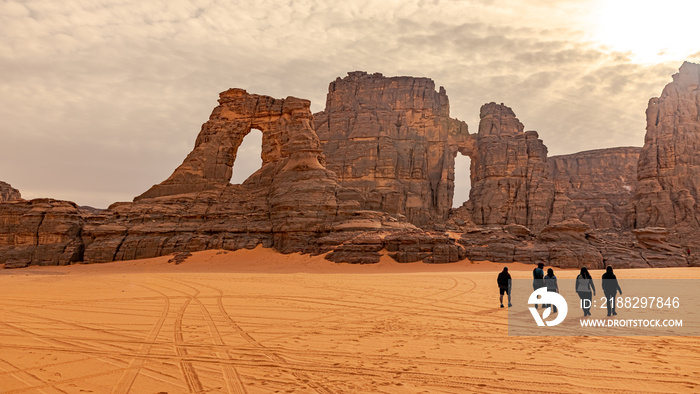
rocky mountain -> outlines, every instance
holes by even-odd
[[[490,102],[481,108],[478,132],[470,135],[466,123],[450,118],[447,93],[428,78],[391,77],[355,71],[330,83],[325,110],[312,116],[308,100],[291,97],[279,99],[231,88],[220,94],[219,103],[197,136],[193,150],[170,176],[131,201],[113,204],[106,210],[83,209],[70,202],[45,199],[7,201],[0,203],[0,262],[11,268],[35,264],[67,264],[77,261],[100,262],[152,257],[196,250],[271,247],[282,252],[327,253],[326,257],[335,262],[372,263],[379,261],[382,249],[398,262],[446,263],[463,259],[532,262],[543,260],[560,267],[631,267],[700,265],[698,195],[700,164],[700,131],[699,64],[685,63],[659,99],[651,99],[647,113],[648,125],[644,148],[610,148],[548,158],[546,146],[535,131],[527,131],[510,107]],[[241,141],[253,128],[262,131],[262,167],[239,186],[229,183]],[[472,158],[470,199],[457,209],[451,209],[454,187],[454,158],[458,152]]]

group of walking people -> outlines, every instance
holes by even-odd
[[[585,316],[591,316],[592,297],[596,295],[596,289],[591,276],[586,267],[583,267],[576,279],[576,291],[581,300],[581,306]],[[617,315],[615,310],[616,298],[617,293],[622,294],[622,291],[611,266],[608,266],[602,277],[603,291],[605,295],[608,312],[608,316]],[[544,269],[545,264],[540,262],[533,271],[533,290],[537,290],[546,286],[547,291],[559,293],[559,288],[557,279],[552,268],[547,269],[546,275]],[[497,279],[500,295],[500,307],[504,309],[503,299],[505,294],[508,296],[508,306],[512,307],[511,298],[511,277],[508,272],[508,268],[504,267],[502,272],[498,275]],[[552,306],[552,312],[557,312],[556,306]],[[543,307],[551,306],[545,304]],[[534,308],[538,308],[537,304]]]
[[[586,267],[583,267],[576,279],[576,291],[581,300],[581,307],[584,313],[584,317],[591,315],[592,298],[596,293],[596,289],[591,276]],[[605,304],[607,308],[607,316],[618,315],[615,310],[616,298],[618,291],[621,296],[622,291],[611,266],[607,266],[606,271],[602,276],[602,286],[605,297]]]

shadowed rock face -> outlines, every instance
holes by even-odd
[[[21,196],[20,192],[9,184],[5,182],[0,181],[0,203],[7,201],[20,200]]]
[[[474,142],[465,123],[449,117],[449,101],[444,88],[436,92],[434,82],[427,78],[399,77],[388,78],[377,73],[351,72],[344,79],[339,78],[330,84],[325,110],[314,115],[315,127],[327,159],[327,168],[337,174],[341,185],[361,191],[364,198],[363,208],[382,211],[394,215],[404,215],[410,223],[421,226],[438,219],[445,219],[451,209],[454,186],[454,159],[458,150],[472,153]]]
[[[35,199],[30,201],[16,200],[0,204],[0,264],[5,263],[7,268],[25,267],[30,264],[41,265],[62,265],[77,261],[81,261],[83,256],[83,243],[80,235],[84,220],[77,206],[72,202],[47,199]]]
[[[574,205],[577,217],[592,228],[604,229],[609,228],[621,229],[631,227],[631,210],[630,203],[637,187],[637,165],[641,148],[635,147],[621,147],[588,151],[568,155],[554,156],[548,158],[548,162],[556,190],[566,196]]]
[[[470,212],[474,223],[478,225],[498,225],[517,224],[525,226],[538,231],[548,224],[554,199],[554,184],[548,179],[547,150],[535,131],[523,132],[524,126],[515,116],[512,110],[502,104],[490,103],[482,106],[480,113],[480,122],[475,151],[471,156],[472,164],[470,199],[465,205]]]
[[[682,225],[700,229],[700,64],[684,62],[677,74],[673,75],[673,82],[665,87],[660,98],[651,98],[646,112],[647,122],[647,130],[639,161],[638,179],[639,183],[634,199],[635,227],[671,227]]]

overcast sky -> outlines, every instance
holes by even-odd
[[[50,0],[0,1],[0,179],[19,189],[24,198],[51,197],[103,208],[116,201],[128,201],[167,177],[192,148],[197,134],[217,103],[218,93],[232,87],[280,98],[293,96],[311,99],[313,112],[323,110],[329,82],[355,69],[390,75],[428,76],[448,91],[452,116],[468,122],[471,131],[477,131],[479,107],[488,101],[502,102],[511,107],[528,130],[537,130],[552,155],[613,146],[642,146],[648,98],[658,96],[684,60],[700,60],[696,17],[700,12],[697,0],[550,0],[394,1],[390,0],[314,1]],[[260,166],[259,158],[249,159],[242,153],[233,170]]]

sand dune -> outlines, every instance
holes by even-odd
[[[284,255],[265,249],[233,252],[201,251],[180,265],[169,264],[166,258],[103,264],[0,271],[0,393],[75,393],[298,392],[343,393],[348,392],[425,393],[492,392],[690,392],[700,390],[700,342],[694,337],[507,337],[507,312],[499,308],[494,278],[502,265],[464,262],[449,265],[399,264],[385,258],[377,265],[359,266],[331,264],[320,256]],[[618,276],[645,278],[700,278],[700,268],[620,270]],[[529,278],[531,266],[509,264],[513,278]],[[575,277],[576,271],[558,271],[560,279]]]

